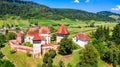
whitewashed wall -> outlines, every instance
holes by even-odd
[[[89,41],[81,40],[76,39],[76,37],[74,37],[73,40],[75,43],[84,48],[85,46],[88,42]]]

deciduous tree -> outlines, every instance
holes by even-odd
[[[86,45],[84,49],[82,51],[83,55],[79,58],[81,58],[79,64],[78,62],[77,67],[79,66],[81,67],[84,66],[82,67],[87,66],[89,66],[87,67],[93,66],[97,67],[98,59],[99,59],[99,55],[97,51],[94,47],[94,46],[87,44],[89,45]]]
[[[71,54],[73,50],[73,46],[72,41],[68,39],[66,37],[62,39],[60,43],[60,47],[59,45],[58,50],[59,52],[58,53],[62,55],[64,55]]]

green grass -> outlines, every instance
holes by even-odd
[[[29,57],[25,54],[27,53],[19,52],[17,52],[13,54],[10,53],[10,49],[11,50],[9,46],[7,45],[6,45],[3,50],[3,53],[6,57],[8,59],[14,63],[16,67],[36,67],[39,63],[41,66],[42,62],[42,58],[36,58],[34,59],[33,57]]]
[[[79,60],[80,56],[79,51],[76,51],[72,53],[73,54],[63,56],[58,54],[54,59],[54,64],[58,66],[59,61],[62,60],[64,63],[66,67],[68,63],[72,64],[73,67],[76,67],[74,66],[78,63],[80,59]]]
[[[0,19],[0,27],[2,27],[3,23],[2,19],[1,21]]]
[[[29,27],[29,23],[28,20],[16,20],[9,19],[5,20],[0,20],[0,27],[2,27],[2,25],[10,25],[8,26],[14,25],[18,25],[20,27],[24,28],[28,28]]]

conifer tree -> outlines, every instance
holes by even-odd
[[[118,24],[114,27],[112,38],[112,41],[116,43],[117,45],[120,44],[120,23]]]

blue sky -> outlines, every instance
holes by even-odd
[[[90,12],[94,12],[95,13],[101,11],[110,11],[115,12],[120,14],[120,0],[30,0],[36,2],[40,4],[46,5],[52,8],[66,8],[77,9],[84,10]]]

